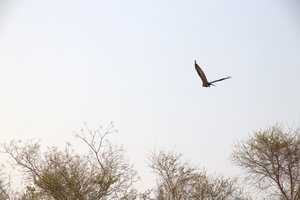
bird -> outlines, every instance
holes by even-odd
[[[231,76],[230,76],[216,80],[209,82],[208,81],[205,74],[198,64],[196,63],[196,59],[195,61],[195,68],[202,81],[203,84],[201,85],[204,87],[208,87],[212,86],[210,85],[215,86],[213,83],[225,80],[231,78]]]

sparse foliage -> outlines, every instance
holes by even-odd
[[[232,154],[232,159],[234,163],[244,169],[248,176],[247,175],[248,180],[254,182],[261,190],[272,189],[274,195],[281,199],[290,200],[300,200],[300,134],[299,129],[286,131],[280,125],[276,125],[266,130],[256,132],[248,139],[237,144]]]
[[[150,158],[150,166],[158,177],[157,182],[157,188],[155,191],[156,195],[156,199],[161,200],[210,200],[243,199],[248,199],[241,194],[241,189],[237,187],[235,180],[227,179],[222,176],[213,177],[207,175],[205,170],[199,170],[199,168],[194,166],[188,162],[182,160],[182,155],[177,153],[171,152],[164,152],[162,151],[157,154],[153,153]]]
[[[48,148],[45,152],[41,152],[41,142],[29,141],[25,143],[15,140],[2,144],[1,152],[8,155],[10,167],[18,170],[22,177],[22,191],[13,191],[10,187],[10,181],[5,181],[0,177],[0,199],[17,200],[250,200],[251,198],[245,195],[235,179],[226,178],[222,175],[215,176],[207,175],[206,171],[184,160],[182,155],[178,153],[161,151],[157,153],[152,153],[150,157],[150,166],[157,178],[155,187],[141,193],[134,189],[133,184],[138,179],[135,171],[126,156],[123,148],[112,144],[107,139],[115,130],[112,123],[107,129],[101,128],[93,131],[86,126],[75,136],[84,143],[89,151],[77,153],[70,143],[62,151],[55,147]],[[283,191],[291,192],[286,195],[297,195],[293,200],[299,198],[299,145],[299,137],[295,135],[290,139],[287,134],[283,136],[274,134],[270,139],[268,135],[263,134],[241,144],[235,152],[234,159],[241,166],[248,162],[242,162],[244,158],[259,159],[264,159],[264,163],[274,155],[276,162],[281,166],[276,168],[272,164],[271,169],[276,171],[279,178],[279,183],[283,185]],[[257,176],[253,179],[265,184],[270,184],[275,178],[271,179],[267,182],[262,182],[269,179],[264,173],[262,177]],[[252,156],[253,148],[255,153],[266,152],[268,156],[264,157],[259,154]],[[259,171],[254,167],[251,176]],[[290,182],[293,191],[286,189]],[[256,167],[253,163],[244,166]],[[245,157],[242,150],[248,151]],[[283,181],[290,178],[289,183]],[[281,195],[280,199],[288,199]],[[266,165],[267,170],[271,165]]]
[[[110,134],[114,132],[112,125],[104,131],[100,128],[94,132],[86,127],[77,136],[88,145],[90,152],[84,155],[77,154],[71,149],[69,144],[62,152],[55,147],[49,148],[43,155],[40,150],[40,143],[31,141],[23,145],[19,142],[13,141],[8,144],[3,145],[4,152],[13,160],[13,164],[19,168],[24,176],[27,185],[24,193],[20,195],[23,200],[45,199],[66,200],[78,200],[121,199],[129,195],[132,190],[132,185],[136,179],[136,174],[129,162],[122,147],[115,146],[106,141],[106,137]]]
[[[1,166],[0,169],[0,199],[3,200],[9,199],[9,190],[8,192],[9,188],[8,190],[9,186],[9,181],[8,183],[6,182],[4,176],[3,178],[2,169],[3,166]]]

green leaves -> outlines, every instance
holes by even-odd
[[[213,199],[215,200],[238,199],[248,199],[242,195],[241,188],[238,187],[235,179],[228,179],[223,177],[222,175],[218,176],[211,176],[207,175],[205,170],[199,170],[199,167],[192,165],[189,161],[184,161],[182,155],[178,153],[174,152],[167,152],[161,151],[157,154],[153,153],[150,157],[150,166],[158,178],[157,181],[157,188],[155,191],[157,199],[178,200],[209,200]]]
[[[289,130],[287,131],[278,125],[276,125],[268,129],[256,132],[248,140],[240,142],[235,148],[232,154],[232,159],[235,164],[239,166],[247,172],[249,181],[250,180],[264,190],[271,187],[276,188],[276,195],[284,199],[291,200],[300,198],[300,134],[298,129],[294,130]]]

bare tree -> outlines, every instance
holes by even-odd
[[[26,185],[25,192],[20,195],[24,200],[34,199],[77,200],[119,199],[131,195],[132,186],[133,182],[137,179],[136,174],[128,160],[122,147],[114,146],[105,139],[112,133],[116,131],[112,125],[105,129],[101,128],[93,131],[86,126],[77,136],[89,147],[90,152],[84,155],[78,154],[68,145],[62,152],[55,147],[49,148],[43,155],[40,150],[40,143],[30,141],[25,144],[14,141],[3,145],[3,152],[9,155],[13,162],[12,164],[19,168],[24,176]]]
[[[191,162],[184,161],[181,154],[172,152],[168,152],[160,151],[158,154],[154,153],[150,156],[150,166],[158,177],[157,182],[157,188],[155,191],[156,195],[156,199],[167,200],[215,200],[238,199],[247,199],[247,197],[243,196],[242,191],[236,184],[235,179],[227,179],[222,176],[218,176],[214,177],[207,175],[205,170],[199,170],[199,168],[189,163]]]
[[[300,200],[300,134],[299,129],[293,130],[284,130],[279,124],[267,129],[255,132],[250,138],[236,145],[232,154],[232,161],[243,169],[247,175],[247,179],[254,183],[262,190],[272,189],[272,195],[275,195],[281,199],[290,200]]]
[[[79,138],[86,144],[89,146],[90,152],[90,158],[94,167],[100,172],[97,176],[95,181],[100,187],[101,191],[105,191],[105,195],[110,197],[111,200],[112,196],[114,198],[119,199],[132,193],[130,189],[132,185],[137,179],[137,172],[133,170],[132,165],[129,164],[129,160],[126,158],[124,148],[113,145],[105,138],[116,131],[112,122],[111,125],[104,129],[101,127],[96,130],[92,130],[87,127],[81,130],[81,133],[76,135]]]

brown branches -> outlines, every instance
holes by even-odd
[[[55,147],[49,148],[45,153],[41,153],[40,148],[40,143],[30,141],[24,144],[19,141],[13,141],[7,144],[2,145],[3,149],[2,153],[6,153],[12,161],[12,165],[18,167],[21,173],[26,177],[25,187],[25,192],[21,195],[23,199],[46,199],[69,200],[77,199],[80,200],[119,199],[128,193],[133,183],[136,179],[136,174],[125,155],[125,151],[120,147],[112,145],[106,138],[115,131],[112,123],[107,129],[99,129],[94,131],[86,127],[76,136],[87,145],[90,153],[84,154],[76,154],[74,150],[68,144],[65,149],[61,151]]]
[[[177,153],[171,152],[165,152],[161,151],[157,154],[153,153],[150,157],[150,166],[154,172],[158,176],[157,182],[156,199],[173,200],[208,200],[212,199],[216,200],[237,199],[247,199],[247,197],[243,196],[239,187],[237,187],[235,179],[225,179],[222,175],[214,177],[207,175],[205,170],[199,171],[199,169],[188,162],[182,160],[182,155]]]
[[[244,169],[248,175],[248,178],[258,185],[260,185],[262,190],[272,187],[277,189],[279,197],[288,200],[294,200],[299,198],[300,174],[300,136],[298,130],[286,132],[281,126],[276,125],[266,130],[257,132],[247,140],[242,142],[236,146],[232,154],[232,159],[234,163]]]

